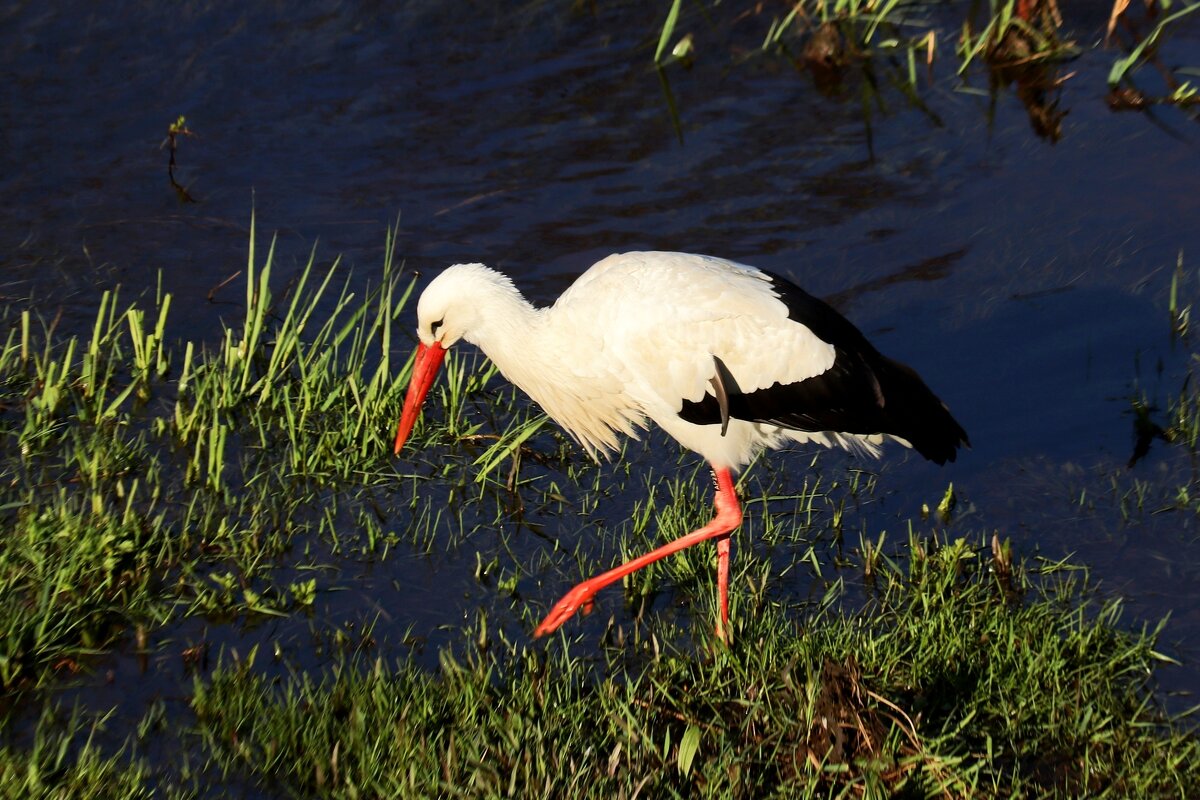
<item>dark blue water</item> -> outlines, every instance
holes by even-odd
[[[1057,144],[1037,135],[1012,87],[991,95],[984,71],[957,79],[949,53],[957,22],[946,12],[942,62],[920,82],[921,108],[906,99],[886,58],[846,72],[839,88],[823,91],[785,59],[753,57],[770,15],[722,27],[691,18],[698,58],[666,72],[679,127],[650,61],[665,3],[543,3],[501,10],[488,3],[283,4],[117,2],[103,5],[14,3],[0,11],[0,290],[10,310],[33,304],[67,331],[89,324],[100,287],[122,284],[127,298],[162,284],[176,296],[173,325],[180,336],[210,337],[239,313],[240,283],[216,288],[243,266],[252,211],[261,236],[278,233],[282,277],[303,264],[315,243],[322,263],[341,255],[363,282],[378,275],[387,225],[399,223],[397,253],[408,269],[428,273],[457,261],[483,261],[513,274],[535,300],[548,301],[600,256],[627,248],[681,249],[731,257],[789,275],[817,295],[828,297],[888,354],[916,366],[968,429],[975,448],[941,471],[892,452],[881,468],[882,502],[863,510],[858,525],[894,532],[952,481],[961,496],[963,534],[996,529],[1027,554],[1076,555],[1110,593],[1128,598],[1130,623],[1173,615],[1163,649],[1186,663],[1163,673],[1165,690],[1200,690],[1200,544],[1193,512],[1170,509],[1168,491],[1193,479],[1187,454],[1159,445],[1131,471],[1133,396],[1162,401],[1181,386],[1190,347],[1171,340],[1166,297],[1181,252],[1185,298],[1200,298],[1200,132],[1195,115],[1164,106],[1148,114],[1111,112],[1104,80],[1116,51],[1092,50],[1051,74],[1063,83],[1050,95],[1066,113]],[[316,630],[373,618],[398,655],[458,639],[457,628],[496,598],[473,578],[476,548],[505,558],[499,542],[475,542],[460,553],[393,555],[386,564],[342,563],[338,592],[322,598],[316,620],[292,620],[250,638],[284,643],[303,662]],[[99,668],[95,699],[119,703],[144,676],[136,659],[118,653]],[[188,674],[165,642],[146,668],[158,693],[176,701],[190,690]],[[1163,44],[1163,60],[1171,64],[1200,62],[1200,31],[1194,22]],[[1076,39],[1087,46],[1102,37],[1107,8],[1064,8]],[[241,628],[190,622],[171,641],[208,637],[216,651],[244,640]],[[194,202],[183,202],[167,176],[166,127],[181,114],[195,135],[178,141],[176,178]],[[566,567],[560,585],[527,580],[521,590],[534,616],[571,584]],[[1158,495],[1152,506],[1129,515],[1119,498],[1136,480],[1150,481]],[[638,451],[638,467],[674,471],[674,449]],[[617,521],[637,497],[637,483],[602,513]],[[625,614],[617,591],[595,617]],[[512,631],[525,624],[513,610],[500,610]]]

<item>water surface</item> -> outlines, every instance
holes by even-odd
[[[652,5],[602,2],[580,10],[552,2],[499,11],[490,4],[406,3],[397,10],[336,4],[124,3],[103,5],[15,3],[0,15],[0,289],[11,311],[32,304],[67,333],[90,324],[100,289],[120,284],[127,299],[161,285],[176,295],[172,324],[180,336],[211,339],[240,312],[241,285],[221,283],[244,267],[252,212],[261,236],[277,234],[283,281],[317,248],[320,263],[342,256],[362,284],[378,276],[387,225],[398,223],[397,254],[409,270],[427,274],[456,261],[483,261],[512,274],[533,299],[546,303],[603,254],[630,249],[675,249],[724,255],[788,275],[847,314],[889,355],[916,366],[969,430],[974,447],[944,470],[891,450],[880,467],[880,500],[861,509],[856,527],[895,532],[953,481],[960,498],[962,535],[995,529],[1025,554],[1076,555],[1109,592],[1128,598],[1131,624],[1172,614],[1163,649],[1186,663],[1163,674],[1166,690],[1200,690],[1200,544],[1193,512],[1171,509],[1167,496],[1130,515],[1120,497],[1137,479],[1167,488],[1193,479],[1187,455],[1161,445],[1131,470],[1133,397],[1162,401],[1181,386],[1191,348],[1171,339],[1166,296],[1181,252],[1186,296],[1195,297],[1200,246],[1200,140],[1194,116],[1166,107],[1147,114],[1110,112],[1103,95],[1113,51],[1091,51],[1061,69],[1062,138],[1056,143],[1038,136],[1011,89],[990,96],[982,70],[958,80],[948,59],[921,80],[922,109],[908,101],[885,64],[850,71],[828,92],[784,59],[746,58],[771,20],[743,22],[728,32],[694,20],[699,58],[666,71],[679,128],[650,59],[661,15]],[[500,543],[479,541],[431,558],[399,552],[381,564],[341,561],[315,617],[253,627],[189,621],[171,630],[148,665],[118,653],[87,680],[97,704],[139,703],[139,686],[177,703],[191,685],[176,649],[202,639],[218,646],[276,639],[303,651],[321,631],[372,620],[388,654],[427,653],[459,638],[458,625],[496,603],[495,590],[473,580],[477,551],[507,557]],[[168,180],[165,130],[181,113],[196,136],[179,141],[176,177],[194,202],[184,202]],[[523,583],[524,600],[543,609],[571,584],[566,570],[560,580]],[[1067,8],[1079,40],[1101,36],[1105,10]],[[675,448],[636,449],[637,468],[677,472]],[[1166,44],[1166,59],[1200,51],[1200,33],[1193,24]],[[598,511],[616,524],[640,494],[636,482]],[[615,590],[586,625],[600,631],[607,616],[626,614]],[[519,635],[525,624],[504,606],[499,623]],[[777,456],[802,478],[808,455]],[[580,524],[566,517],[549,534],[568,534]],[[850,462],[833,455],[825,462],[834,474]]]

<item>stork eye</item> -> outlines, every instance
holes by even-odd
[[[431,334],[436,336],[437,332],[444,322],[444,319],[439,319],[431,324]]]

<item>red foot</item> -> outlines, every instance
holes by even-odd
[[[592,585],[592,581],[585,581],[572,589],[553,607],[546,617],[534,632],[535,638],[543,636],[555,631],[579,611],[583,611],[586,614],[591,612],[593,605],[593,598],[599,587]]]

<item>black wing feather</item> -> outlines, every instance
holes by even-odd
[[[940,464],[955,460],[958,446],[969,445],[968,435],[914,370],[879,353],[853,324],[827,304],[779,276],[766,272],[777,295],[789,310],[789,318],[809,328],[817,337],[835,346],[835,363],[826,372],[799,382],[775,385],[748,393],[728,392],[731,381],[725,380],[727,395],[724,404],[708,393],[698,402],[684,400],[679,417],[695,424],[722,424],[723,417],[776,425],[788,429],[817,432],[823,431],[867,435],[887,434],[906,439],[923,457]]]

